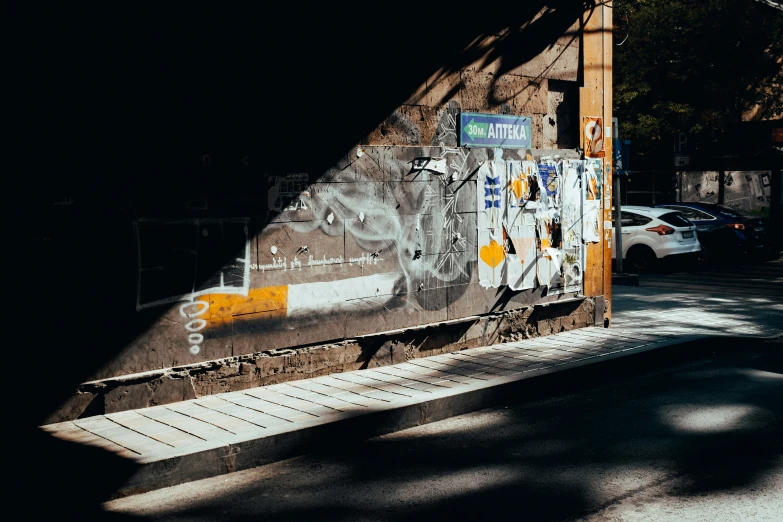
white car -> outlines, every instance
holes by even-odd
[[[621,207],[622,249],[624,262],[638,270],[644,270],[650,268],[660,259],[676,256],[694,257],[702,250],[696,234],[696,226],[677,211],[671,209],[629,205]],[[616,230],[613,230],[612,253],[613,259],[616,259]],[[616,229],[616,224],[613,219],[613,228]]]

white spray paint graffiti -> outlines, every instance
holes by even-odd
[[[180,306],[179,311],[180,315],[186,319],[191,320],[185,324],[185,328],[189,333],[187,338],[190,345],[189,351],[194,355],[200,353],[200,346],[204,340],[204,335],[198,332],[206,327],[208,321],[197,318],[206,313],[210,306],[207,301],[192,301],[192,300]],[[195,311],[191,312],[186,311],[192,307],[195,307]]]
[[[299,325],[342,310],[373,314],[385,309],[440,310],[457,300],[475,284],[521,291],[545,284],[550,293],[581,290],[580,234],[567,228],[566,245],[554,244],[560,220],[577,227],[574,216],[561,216],[565,206],[572,215],[575,209],[568,206],[577,180],[564,175],[557,162],[532,162],[530,152],[450,147],[366,147],[310,184],[304,174],[273,176],[268,199],[272,209],[263,230],[254,238],[251,258],[246,219],[137,222],[136,229],[139,252],[139,309],[185,300],[180,311],[191,352],[199,354],[209,328],[222,328],[222,335],[233,335],[228,317],[242,317],[241,321],[296,316]],[[156,274],[176,268],[196,274],[190,288],[158,289],[157,293],[148,289]],[[205,294],[238,294],[248,298],[252,270],[252,298],[221,300],[220,312],[210,310]],[[230,232],[235,239],[220,248],[219,238]],[[171,252],[155,251],[158,244],[169,244]],[[158,241],[163,229],[173,240]],[[279,288],[276,299],[262,296]],[[237,260],[223,266],[218,262],[221,258]],[[215,273],[198,275],[209,266]],[[229,247],[244,254],[230,256]],[[209,256],[216,244],[219,251]],[[468,299],[463,306],[474,306]]]
[[[412,160],[399,159],[399,165],[414,166],[407,170],[399,169],[407,178],[400,182],[384,182],[382,188],[359,168],[341,171],[338,179],[350,179],[351,183],[339,183],[340,190],[332,190],[338,184],[334,183],[310,192],[309,206],[313,218],[309,221],[290,221],[285,225],[297,234],[309,234],[318,229],[328,234],[323,224],[340,221],[345,223],[345,232],[350,235],[364,254],[347,258],[342,262],[376,265],[394,258],[401,271],[399,280],[404,281],[403,293],[416,293],[424,280],[440,281],[444,285],[460,280],[469,282],[471,254],[466,248],[468,244],[465,216],[457,209],[458,188],[451,185],[453,181],[467,178],[467,153],[459,148],[438,150],[438,156],[417,156]],[[377,159],[377,152],[369,147],[362,156],[362,160]]]

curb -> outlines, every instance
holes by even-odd
[[[639,286],[639,278],[637,274],[620,273],[612,273],[612,285],[631,286]]]

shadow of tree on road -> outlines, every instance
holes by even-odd
[[[739,495],[761,483],[779,464],[783,439],[778,427],[783,423],[783,381],[775,345],[758,343],[735,350],[718,340],[675,355],[643,354],[632,363],[595,365],[588,371],[567,371],[526,381],[499,407],[359,442],[324,440],[321,451],[227,477],[209,479],[196,491],[185,485],[144,495],[145,508],[133,508],[140,496],[109,503],[111,516],[126,517],[119,512],[142,513],[142,519],[191,520],[241,520],[259,517],[270,520],[467,520],[501,516],[540,521],[573,520],[593,514],[650,485],[672,484],[679,496],[700,496],[717,490]],[[172,503],[181,499],[186,508]]]

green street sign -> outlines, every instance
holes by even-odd
[[[475,138],[486,138],[487,136],[488,123],[475,123],[475,119],[471,117],[471,120],[464,128],[465,135],[469,137],[473,142]]]
[[[460,146],[475,147],[528,148],[532,143],[532,121],[530,116],[505,115],[462,112],[460,116]]]

